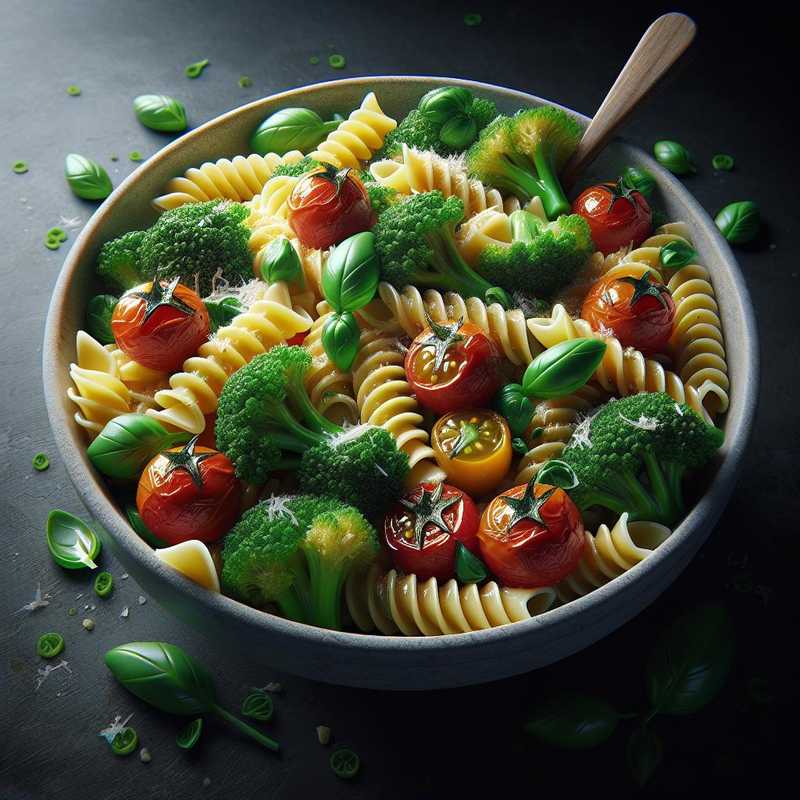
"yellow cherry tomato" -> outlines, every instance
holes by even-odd
[[[442,416],[433,427],[432,443],[436,459],[440,467],[447,473],[448,482],[473,495],[482,495],[493,489],[503,480],[509,469],[512,457],[511,436],[505,419],[493,411],[482,409],[457,411]]]

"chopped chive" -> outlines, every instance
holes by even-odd
[[[115,162],[119,161],[119,156],[117,155],[112,155],[111,154],[110,159],[113,162]]]
[[[44,244],[47,248],[51,250],[55,250],[59,249],[61,245],[61,241],[56,239],[45,239]]]
[[[482,15],[478,13],[468,13],[464,15],[463,21],[466,26],[476,26],[482,23]]]
[[[69,85],[66,90],[67,94],[71,96],[77,96],[81,95],[81,89],[76,85]]]
[[[40,452],[35,455],[32,460],[32,464],[35,470],[39,471],[43,471],[48,469],[50,463],[49,459],[45,453]]]
[[[733,169],[734,165],[734,158],[727,154],[723,154],[715,154],[712,159],[712,165],[715,170],[722,171],[729,171]]]
[[[346,65],[346,60],[344,56],[337,53],[329,55],[328,62],[331,68],[336,69],[343,69]]]
[[[113,589],[113,576],[108,571],[102,571],[96,577],[94,583],[94,592],[100,597],[106,597],[110,595]]]
[[[203,60],[193,63],[187,66],[184,71],[187,78],[194,79],[200,76],[204,70],[209,64],[209,59],[203,59]]]
[[[37,644],[37,653],[41,658],[51,659],[58,655],[63,651],[65,644],[63,637],[59,633],[46,633],[39,637]]]
[[[128,155],[129,160],[133,162],[140,162],[144,159],[141,154],[138,150],[133,150]]]
[[[59,227],[54,227],[49,229],[46,235],[48,239],[52,239],[57,240],[61,242],[65,241],[68,237],[66,231]]]
[[[354,777],[359,770],[360,764],[360,758],[354,751],[348,748],[342,748],[335,751],[330,758],[330,767],[336,776],[343,779],[350,779]]]
[[[316,65],[320,63],[320,58],[317,56],[311,56],[309,59],[309,63],[313,65]]]
[[[27,172],[29,168],[27,163],[23,160],[17,160],[12,165],[12,171],[17,174],[23,174]]]
[[[244,75],[239,78],[238,83],[241,88],[248,88],[252,86],[253,82],[251,78]]]

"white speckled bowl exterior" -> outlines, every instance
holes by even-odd
[[[150,199],[160,193],[168,179],[204,162],[247,152],[250,133],[265,116],[284,106],[308,106],[327,116],[356,107],[365,93],[374,89],[385,112],[401,118],[424,92],[441,85],[459,84],[495,101],[503,113],[545,102],[540,98],[505,88],[458,79],[415,77],[363,77],[313,85],[277,94],[226,113],[172,142],[128,177],[93,215],[75,243],[61,271],[49,308],[43,351],[44,386],[50,420],[60,453],[78,492],[96,521],[103,541],[148,594],[171,613],[208,635],[211,646],[239,649],[250,659],[311,679],[360,687],[392,689],[425,689],[473,684],[502,678],[553,663],[594,643],[642,611],[677,577],[709,535],[730,497],[744,453],[756,405],[758,378],[757,334],[749,295],[734,256],[709,217],[680,182],[639,149],[616,140],[593,166],[592,175],[609,177],[628,164],[642,165],[656,175],[661,202],[670,219],[688,221],[701,262],[709,267],[720,307],[726,340],[731,381],[730,408],[724,421],[726,440],[705,493],[665,544],[643,563],[585,597],[524,622],[480,632],[429,638],[390,637],[321,630],[257,611],[224,596],[205,591],[160,562],[149,547],[131,529],[87,457],[85,436],[73,420],[74,406],[66,397],[69,364],[75,359],[75,333],[82,325],[86,301],[97,291],[93,268],[100,246],[111,237],[154,222]]]

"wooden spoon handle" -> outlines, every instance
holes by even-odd
[[[563,185],[568,188],[584,168],[593,161],[614,134],[617,129],[691,44],[696,32],[695,23],[686,15],[679,13],[668,13],[658,18],[649,26],[614,83],[584,134],[575,152],[563,171],[562,178]]]

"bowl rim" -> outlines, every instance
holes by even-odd
[[[121,549],[142,568],[155,573],[202,610],[214,614],[233,615],[250,627],[299,640],[314,640],[346,650],[370,651],[384,655],[411,650],[437,653],[449,648],[472,649],[500,639],[508,641],[526,637],[535,629],[555,629],[580,617],[589,608],[600,611],[621,593],[648,580],[703,523],[714,522],[732,491],[751,432],[758,391],[759,357],[755,316],[744,277],[729,246],[709,216],[681,182],[638,147],[618,138],[617,142],[636,151],[662,185],[666,184],[678,201],[693,214],[731,273],[743,335],[736,347],[745,349],[747,371],[736,379],[740,411],[735,440],[725,443],[726,452],[707,490],[663,544],[653,554],[617,578],[579,598],[534,617],[513,624],[465,633],[424,636],[385,635],[322,629],[260,611],[224,595],[205,590],[159,560],[152,549],[130,527],[120,508],[107,498],[100,477],[90,469],[85,454],[77,446],[82,438],[52,376],[65,367],[58,343],[65,311],[63,299],[101,224],[111,214],[122,197],[135,187],[139,179],[173,153],[241,114],[337,86],[362,86],[371,91],[385,84],[414,81],[432,85],[454,85],[501,94],[525,104],[547,104],[561,107],[587,125],[590,120],[585,115],[536,95],[495,84],[445,76],[403,75],[370,75],[314,83],[271,94],[235,108],[209,120],[167,144],[122,181],[90,217],[63,263],[49,303],[43,342],[43,379],[48,417],[59,452],[71,480],[85,506]]]

